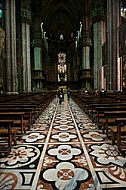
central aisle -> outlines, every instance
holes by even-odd
[[[55,108],[56,102],[54,101],[49,110],[50,110],[52,106],[52,112],[48,111],[55,114],[48,114],[48,118],[46,121],[51,122],[49,127],[47,136],[46,140],[41,157],[40,162],[38,165],[37,171],[41,170],[39,180],[37,184],[38,188],[36,189],[41,189],[41,187],[51,190],[52,189],[57,190],[55,189],[67,190],[78,189],[82,190],[91,188],[96,189],[95,187],[97,186],[97,189],[101,189],[100,185],[96,176],[89,157],[85,146],[83,142],[83,138],[82,138],[77,126],[76,122],[87,124],[87,123],[95,129],[95,126],[80,109],[76,106],[72,100],[70,102],[70,107],[68,103],[65,96],[64,102],[60,105],[59,103]],[[44,115],[39,118],[38,123],[43,123]],[[33,182],[36,187],[35,182],[37,182],[38,174],[36,174],[36,178]],[[75,122],[74,116],[77,120]]]

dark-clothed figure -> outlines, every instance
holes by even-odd
[[[60,93],[61,92],[59,88],[57,91],[58,100],[59,99]]]
[[[59,98],[59,104],[61,104],[64,99],[64,95],[63,92],[60,91]]]
[[[67,96],[69,102],[70,99],[70,89],[68,87],[67,92]]]
[[[63,88],[61,88],[62,100],[63,102],[64,100],[64,92]]]
[[[100,94],[101,97],[105,97],[106,95],[105,90],[103,89],[101,89]]]

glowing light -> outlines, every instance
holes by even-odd
[[[2,10],[0,8],[0,18],[2,18]]]

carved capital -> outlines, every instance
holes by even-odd
[[[42,39],[41,32],[34,32],[33,39],[33,46],[36,47],[42,46]]]
[[[82,34],[82,38],[80,40],[80,44],[82,47],[85,46],[91,46],[91,36],[90,38],[91,35],[89,30],[83,30]]]
[[[106,7],[106,1],[104,0],[96,0],[93,2],[92,13],[93,22],[98,22],[102,20],[105,20],[106,18],[106,9],[105,11]]]
[[[30,22],[31,20],[31,0],[22,0],[21,3],[21,7],[20,14],[21,18],[27,22]]]

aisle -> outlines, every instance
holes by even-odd
[[[126,189],[126,170],[123,165],[126,163],[126,158],[122,157],[119,153],[116,146],[112,146],[111,143],[106,140],[106,136],[102,134],[87,116],[71,99],[68,104],[66,97],[64,101],[60,106],[55,98],[52,102],[39,118],[33,126],[22,139],[17,146],[13,146],[11,153],[8,157],[0,160],[0,189],[33,190],[91,190]]]

